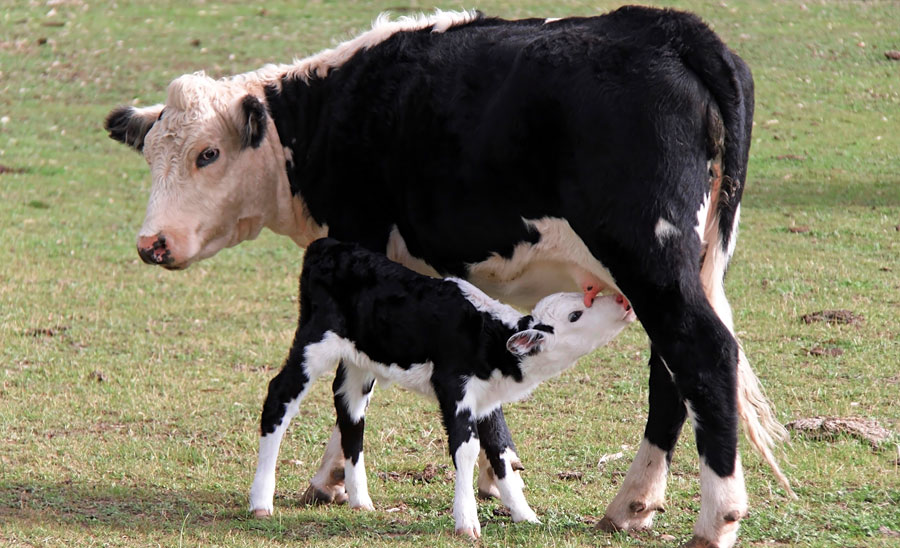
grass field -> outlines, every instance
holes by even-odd
[[[329,382],[322,381],[310,392],[282,447],[275,517],[264,522],[248,518],[247,495],[255,466],[258,416],[267,383],[285,357],[296,320],[296,283],[303,254],[290,242],[269,233],[179,273],[140,264],[133,246],[148,195],[149,173],[141,157],[107,138],[101,126],[107,111],[122,103],[159,103],[171,78],[201,68],[218,77],[314,52],[367,27],[379,11],[431,10],[432,4],[407,1],[113,2],[0,0],[0,447],[0,546],[466,546],[451,534],[452,470],[435,405],[398,390],[377,391],[369,412],[366,456],[376,513],[355,513],[344,507],[302,507],[298,500],[316,466],[333,421]],[[782,421],[819,415],[873,419],[900,432],[900,62],[886,59],[885,50],[900,50],[900,4],[892,0],[687,1],[663,3],[698,12],[752,67],[756,81],[756,125],[738,249],[729,274],[728,289],[744,346]],[[647,343],[644,333],[636,326],[522,403],[507,407],[507,417],[526,465],[527,494],[544,525],[513,525],[496,501],[480,504],[485,546],[670,546],[688,539],[699,506],[698,465],[689,427],[685,432],[670,475],[667,512],[657,517],[654,532],[609,535],[592,527],[614,495],[641,438],[646,412]],[[741,528],[740,546],[900,546],[900,455],[896,436],[880,449],[845,434],[826,441],[795,436],[782,455],[800,498],[787,500],[757,456],[742,444],[752,514]],[[507,17],[594,14],[613,8],[611,1],[481,1],[480,10]],[[864,318],[852,324],[804,323],[801,315],[827,309],[847,309]],[[597,466],[602,456],[621,452],[625,457]],[[454,1],[443,8],[476,7]]]

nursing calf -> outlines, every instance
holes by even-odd
[[[586,307],[581,293],[556,293],[541,300],[528,316],[492,299],[463,279],[436,279],[422,276],[360,246],[325,238],[312,243],[306,252],[300,283],[300,317],[292,348],[281,372],[270,383],[262,413],[259,462],[251,493],[251,509],[260,516],[272,513],[278,448],[288,424],[314,379],[338,367],[333,387],[345,467],[344,481],[351,508],[374,509],[367,488],[362,447],[365,411],[376,380],[397,384],[438,400],[457,474],[453,512],[458,534],[480,537],[473,486],[473,471],[480,449],[477,422],[503,404],[526,396],[541,382],[566,370],[580,357],[613,339],[636,316],[622,296],[605,295]],[[485,449],[497,475],[501,500],[509,507],[514,521],[538,521],[522,494],[522,487],[506,454],[493,451],[489,444]]]

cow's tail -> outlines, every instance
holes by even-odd
[[[753,113],[753,83],[750,71],[741,59],[727,48],[709,28],[694,16],[680,14],[684,17],[674,17],[676,25],[667,29],[671,42],[688,68],[697,75],[714,100],[707,108],[707,121],[711,187],[704,239],[705,249],[701,265],[701,277],[706,295],[714,309],[734,335],[732,312],[724,293],[724,276],[736,243],[739,206],[745,180],[750,145]],[[773,453],[776,443],[787,441],[788,433],[776,417],[739,343],[737,379],[739,417],[748,440],[764,459],[789,495],[796,498],[787,478],[781,470]]]

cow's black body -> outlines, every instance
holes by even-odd
[[[734,150],[725,163],[732,181],[743,181],[752,111],[752,82],[744,65],[696,17],[682,13],[631,8],[602,17],[567,19],[546,25],[543,20],[506,21],[486,18],[436,34],[427,30],[400,33],[361,53],[323,79],[283,81],[281,92],[271,87],[266,97],[282,143],[294,151],[288,171],[293,191],[302,195],[316,221],[329,226],[329,235],[383,251],[393,225],[399,229],[411,253],[442,273],[465,277],[467,264],[480,262],[495,252],[508,257],[517,243],[538,238],[520,220],[554,216],[567,219],[596,257],[620,279],[631,278],[629,270],[651,271],[663,282],[679,277],[645,245],[653,239],[653,224],[633,221],[667,214],[676,226],[693,227],[704,192],[708,192],[707,160],[716,157],[717,111],[721,109]],[[734,216],[720,218],[724,238],[727,242]],[[739,185],[727,190],[733,204],[740,200]]]

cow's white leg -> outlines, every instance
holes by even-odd
[[[706,464],[705,459],[701,458],[700,474],[701,490],[701,507],[699,517],[695,525],[693,538],[686,544],[686,548],[705,548],[709,547],[730,548],[735,544],[740,521],[747,513],[747,498],[740,458],[737,456],[733,475],[726,477],[720,477]]]
[[[500,457],[504,467],[504,473],[502,478],[496,478],[501,501],[509,508],[513,522],[520,522],[525,521],[533,523],[541,523],[535,513],[528,504],[523,492],[524,485],[520,477],[514,473],[513,463],[519,459],[511,449],[507,449]]]
[[[481,535],[480,525],[477,514],[477,505],[473,488],[474,474],[474,468],[479,452],[479,440],[474,436],[460,444],[454,453],[454,462],[456,470],[455,489],[455,494],[453,506],[453,512],[457,534],[479,539]]]
[[[643,441],[615,498],[610,504],[600,525],[602,529],[609,531],[646,529],[652,526],[653,516],[659,511],[663,511],[668,467],[686,415],[686,407],[680,397],[671,372],[657,350],[651,346],[649,389],[649,413]]]
[[[609,531],[646,529],[651,527],[653,518],[657,511],[664,511],[665,492],[668,468],[667,454],[668,453],[644,438],[636,455],[617,494],[608,507],[599,527]]]
[[[335,425],[317,471],[311,480],[309,486],[303,496],[303,500],[305,504],[332,503],[341,504],[347,502],[348,498],[345,489],[344,477],[345,473],[345,461],[341,444],[340,429]]]

